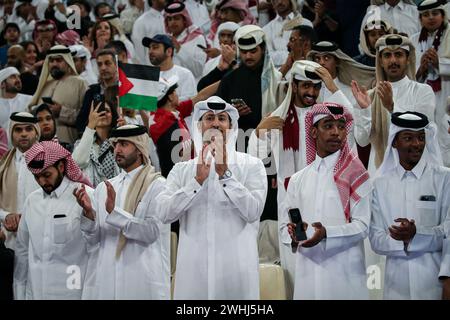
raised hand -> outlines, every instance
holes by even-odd
[[[369,107],[371,103],[371,100],[368,94],[367,89],[363,86],[360,87],[358,83],[354,80],[352,80],[351,85],[352,93],[361,109],[365,109]]]
[[[393,92],[391,83],[388,81],[380,81],[376,89],[379,96],[382,102],[384,107],[390,112],[393,112],[394,105],[393,96]]]
[[[255,132],[256,135],[259,139],[262,130],[267,132],[273,129],[282,130],[284,125],[284,121],[281,117],[275,116],[265,116],[258,125]]]
[[[208,144],[205,144],[202,149],[200,156],[199,154],[199,159],[198,161],[196,174],[195,178],[200,185],[202,185],[209,175],[211,164],[211,159],[206,159],[207,154],[210,149]]]
[[[83,208],[83,214],[89,219],[94,221],[95,219],[95,213],[93,209],[91,201],[86,191],[84,183],[80,188],[76,189],[73,190],[73,195],[74,195],[76,199],[78,204]]]
[[[105,181],[106,188],[107,194],[107,198],[105,201],[105,207],[107,212],[110,213],[112,212],[115,206],[116,193],[113,186],[112,185],[109,181]]]
[[[21,214],[17,213],[9,213],[5,218],[4,223],[5,229],[11,232],[16,232],[18,228],[21,216]]]

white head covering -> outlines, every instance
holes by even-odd
[[[192,119],[192,136],[197,156],[201,152],[203,145],[203,137],[201,127],[201,119],[204,114],[210,111],[214,112],[214,114],[218,114],[224,112],[228,114],[231,120],[231,129],[227,133],[227,142],[226,140],[228,160],[233,160],[230,156],[234,154],[236,150],[236,143],[238,132],[238,124],[239,114],[236,108],[218,96],[212,96],[206,100],[195,103]]]
[[[371,52],[371,51],[367,42],[367,33],[372,30],[377,29],[383,29],[386,33],[387,34],[393,33],[393,29],[391,25],[387,22],[383,20],[371,18],[366,23],[361,29],[360,32],[360,41],[359,46],[363,53],[373,58],[375,57],[375,52]],[[375,48],[374,49],[376,52]]]
[[[326,41],[321,41],[321,42],[314,44],[311,51],[307,55],[307,60],[315,60],[316,55],[325,54],[333,55],[338,61],[337,74],[338,80],[350,87],[352,79],[358,80],[358,82],[366,87],[371,87],[375,77],[375,68],[373,67],[367,66],[357,62],[345,53],[334,43]]]
[[[249,50],[253,49],[259,45],[264,41],[266,37],[264,31],[259,26],[253,25],[246,25],[241,27],[236,31],[235,36],[235,42],[237,47],[242,50]]]
[[[92,59],[91,58],[91,54],[87,48],[85,46],[81,45],[73,45],[69,47],[69,48],[73,56],[74,57],[81,58],[85,58],[88,60]]]
[[[59,56],[63,57],[66,62],[71,70],[73,75],[78,75],[71,53],[70,49],[63,45],[55,45],[48,51],[44,62],[39,80],[38,86],[29,104],[29,108],[38,104],[41,97],[41,93],[45,86],[48,81],[53,79],[50,73],[48,66],[50,57]]]
[[[407,111],[402,113],[398,112],[392,114],[391,126],[390,125],[388,142],[383,161],[377,172],[377,175],[384,175],[399,165],[399,157],[397,149],[391,146],[398,132],[409,130],[416,131],[425,130],[426,142],[425,148],[421,158],[425,157],[426,163],[433,166],[442,166],[443,163],[441,154],[437,139],[437,128],[435,122],[429,122],[426,116],[420,113]]]
[[[239,24],[229,21],[221,24],[220,24],[214,37],[213,46],[217,48],[220,46],[219,40],[219,36],[222,31],[227,30],[234,32],[238,29],[240,28]]]
[[[1,83],[5,80],[12,75],[16,75],[14,74],[20,75],[20,72],[14,67],[8,67],[1,70],[0,71],[0,83]]]
[[[20,72],[14,67],[8,67],[1,70],[0,71],[0,84],[12,75],[20,75]],[[3,97],[3,94],[1,90],[0,91],[0,97]]]
[[[177,75],[174,75],[167,79],[166,79],[162,77],[159,78],[159,87],[157,99],[159,101],[163,99],[166,95],[169,90],[173,87],[178,84],[179,79]]]
[[[310,81],[314,83],[319,83],[322,81],[318,75],[315,72],[316,69],[321,67],[321,65],[313,61],[305,60],[299,60],[294,62],[291,68],[291,78],[289,82],[288,90],[286,94],[285,98],[281,104],[276,110],[271,113],[271,116],[278,116],[285,120],[291,103],[292,95],[292,81],[294,78],[301,81]]]

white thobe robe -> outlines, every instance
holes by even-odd
[[[85,277],[88,258],[87,245],[82,236],[80,226],[81,208],[77,203],[72,191],[80,185],[64,177],[60,186],[49,195],[41,189],[35,191],[27,198],[17,234],[17,243],[15,251],[14,286],[14,299],[24,300],[68,299],[72,300],[81,299],[83,284]],[[65,215],[65,217],[55,218],[56,215]]]
[[[410,111],[419,112],[425,114],[430,121],[434,121],[435,107],[435,94],[429,85],[410,80],[406,75],[404,78],[396,82],[391,82],[393,93],[393,99],[394,105],[393,112],[403,112]],[[372,116],[371,105],[365,109],[361,109],[357,103],[354,109],[355,119],[355,127],[354,129],[356,142],[361,146],[365,146],[370,143],[369,136],[370,138]],[[375,151],[372,147],[369,162],[369,173],[375,173],[375,166],[374,162],[375,158]],[[388,118],[390,124],[390,115]]]
[[[178,65],[186,68],[191,71],[196,79],[200,79],[202,75],[203,68],[206,62],[207,57],[205,52],[196,45],[200,45],[199,44],[205,47],[207,46],[206,39],[203,35],[199,35],[193,39],[182,44],[178,52],[174,51],[173,61],[175,65]],[[177,40],[181,40],[185,38],[187,34],[186,29],[177,37]]]
[[[30,194],[41,187],[39,185],[36,181],[33,174],[29,171],[25,161],[25,155],[16,148],[15,159],[15,164],[17,176],[17,194],[16,213],[22,214],[23,213],[25,201]],[[13,250],[15,249],[16,243],[16,232],[10,232],[2,227],[3,232],[6,234],[5,246]],[[4,210],[0,207],[0,221],[3,222],[7,215],[11,213]]]
[[[91,198],[96,215],[95,222],[83,216],[81,220],[81,229],[88,242],[90,250],[95,251],[96,255],[88,262],[92,268],[89,279],[86,281],[82,299],[121,300],[166,300],[170,299],[170,226],[162,224],[157,215],[155,199],[164,187],[164,178],[159,178],[153,181],[138,206],[134,215],[123,210],[127,193],[134,176],[141,170],[142,166],[128,173],[123,171],[117,176],[109,180],[116,192],[116,202],[113,211],[108,214],[105,207],[105,202],[107,198],[105,183],[99,184]],[[116,259],[116,251],[121,231],[128,240],[120,256]]]
[[[148,48],[145,48],[142,44],[142,39],[145,37],[153,37],[157,34],[165,34],[164,23],[164,18],[162,13],[152,8],[151,7],[148,11],[143,13],[134,23],[132,32],[131,37],[133,43],[135,47],[136,56],[135,58],[140,64],[149,65],[150,63],[148,56]]]
[[[289,222],[288,215],[281,207],[286,195],[285,184],[285,177],[280,176],[279,169],[277,171],[277,193],[278,213],[279,240],[280,250],[280,258],[282,267],[286,270],[286,283],[288,294],[288,298],[292,297],[295,275],[295,255],[291,249],[291,239],[286,227]],[[275,162],[276,169],[289,164],[283,162],[283,158],[279,155],[283,152],[283,137],[282,133],[273,135],[269,132],[259,139],[256,136],[255,131],[250,135],[249,146],[249,153],[263,160],[268,157],[269,153],[272,152]],[[307,167],[306,156],[306,138],[307,134],[305,130],[305,120],[306,114],[312,107],[301,108],[296,107],[300,135],[299,146],[299,151],[295,157],[296,163],[295,167],[301,169]],[[352,106],[341,90],[339,90],[333,94],[327,90],[330,95],[327,96],[327,102],[332,102],[344,105],[348,108],[350,113],[352,112]]]
[[[204,4],[194,0],[185,0],[184,3],[193,23],[193,24],[202,29],[205,34],[209,32],[211,24],[211,20],[210,19],[208,10]]]
[[[260,218],[266,197],[267,183],[265,169],[262,161],[247,154],[236,152],[236,161],[229,161],[229,168],[233,177],[219,180],[212,164],[209,178],[200,185],[195,178],[198,158],[189,161],[175,164],[167,179],[166,189],[158,197],[158,208],[165,224],[179,219],[180,231],[175,280],[174,299],[231,299],[236,300],[259,299],[259,268],[257,238]]]
[[[285,31],[282,30],[284,24],[298,16],[292,12],[283,19],[283,18],[277,14],[277,16],[262,28],[266,35],[266,43],[271,57],[275,66],[279,67],[284,64],[287,58],[289,53],[287,49],[287,46],[291,32],[291,30]],[[303,17],[302,24],[303,25],[314,27],[311,21]]]
[[[315,230],[310,224],[320,221],[326,229],[326,238],[312,248],[306,248],[299,246],[296,255],[294,299],[368,299],[368,290],[366,284],[366,273],[364,247],[364,239],[367,235],[370,218],[370,192],[366,195],[361,195],[360,201],[355,204],[351,199],[351,223],[347,223],[339,194],[333,176],[333,170],[341,152],[339,151],[323,159],[316,155],[315,161],[292,177],[289,184],[283,207],[287,213],[288,208],[298,208],[301,212],[303,221],[308,223],[307,235],[309,239]]]
[[[374,19],[386,21],[400,32],[406,33],[409,37],[420,31],[419,13],[416,5],[407,4],[401,0],[395,7],[391,7],[389,4],[385,3],[379,6],[373,5],[369,6],[365,15],[362,22],[361,27],[362,28],[366,25],[367,21],[370,21]]]
[[[435,93],[436,98],[435,121],[438,127],[438,139],[444,163],[445,166],[450,167],[450,135],[447,130],[448,130],[449,126],[446,115],[447,111],[447,98],[450,97],[450,73],[442,73],[441,70],[437,70],[431,66],[431,75],[428,75],[427,80],[431,78],[433,80],[440,76],[441,80],[441,90]],[[419,34],[414,35],[411,39],[411,41],[414,45],[416,49],[416,70],[420,65],[420,60],[424,52],[431,48],[433,43],[436,32],[429,35],[426,42],[419,43]],[[443,58],[445,46],[450,39],[445,39],[442,36],[441,40],[441,44],[438,49],[439,62],[442,63],[445,61],[448,65],[450,62],[448,58],[446,60]]]
[[[441,257],[444,235],[444,222],[450,223],[450,191],[450,170],[443,167],[431,167],[423,159],[410,171],[406,171],[400,165],[374,180],[374,185],[372,207],[372,217],[369,236],[372,247],[376,253],[386,256],[384,288],[384,299],[440,299],[442,294],[442,287],[438,279],[441,266]],[[388,228],[392,225],[396,225],[395,218],[414,219],[417,231],[408,246],[406,253],[403,241],[394,240],[389,234]],[[421,196],[434,196],[436,201],[421,201]]]

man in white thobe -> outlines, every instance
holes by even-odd
[[[347,136],[352,124],[353,117],[343,106],[333,103],[315,104],[307,114],[305,120],[306,130],[309,134],[306,140],[307,160],[308,166],[291,177],[283,207],[286,213],[291,209],[298,208],[305,223],[301,226],[290,223],[288,227],[297,256],[295,275],[294,299],[367,299],[368,295],[364,249],[364,239],[367,235],[370,219],[370,198],[371,186],[368,174],[363,165],[347,144]],[[306,229],[307,240],[299,243],[295,236],[295,228]]]
[[[16,233],[25,201],[28,195],[39,188],[33,176],[27,168],[25,161],[25,152],[31,148],[33,144],[39,141],[40,135],[40,129],[37,118],[31,114],[26,112],[20,112],[18,113],[13,113],[10,118],[9,134],[11,137],[13,147],[5,154],[0,163],[0,220],[3,230],[6,235],[5,245],[9,248],[14,250],[15,247]]]
[[[384,160],[374,181],[372,208],[372,217],[369,237],[374,252],[386,256],[384,287],[384,299],[440,299],[442,295],[442,285],[438,278],[441,266],[443,242],[445,236],[444,223],[450,223],[450,170],[442,166],[442,162],[436,137],[436,125],[429,122],[425,115],[414,112],[392,113],[389,140]]]
[[[390,113],[395,112],[413,111],[425,114],[430,121],[434,121],[435,105],[435,96],[430,86],[415,81],[415,48],[408,38],[395,34],[388,34],[378,39],[375,45],[376,51],[376,74],[377,86],[368,92],[359,86],[356,81],[352,81],[352,91],[358,104],[355,110],[355,138],[359,145],[363,147],[371,143],[372,147],[369,163],[369,172],[375,171],[374,167],[379,167],[383,159],[387,144],[388,132],[390,120]]]
[[[165,224],[180,220],[180,237],[175,278],[174,299],[231,299],[236,300],[259,299],[259,269],[257,239],[260,217],[264,208],[267,186],[265,170],[262,161],[247,154],[236,151],[236,140],[238,128],[238,110],[220,98],[215,96],[195,104],[192,124],[194,145],[198,156],[192,160],[175,164],[167,179],[166,189],[158,196],[158,208]]]
[[[418,12],[416,4],[411,0],[371,0],[371,4],[367,9],[366,15],[363,19],[361,27],[362,29],[366,24],[366,22],[374,19],[379,20],[383,20],[387,22],[400,32],[405,33],[409,36],[411,36],[420,30],[420,24],[418,20]]]
[[[166,0],[157,0],[155,1],[151,1],[151,6],[148,11],[144,12],[134,23],[132,32],[131,37],[133,43],[135,47],[137,61],[141,64],[148,65],[149,63],[147,49],[141,42],[144,37],[152,37],[158,34],[164,34],[164,21],[163,10],[166,4]]]
[[[274,157],[277,176],[277,187],[278,221],[280,254],[281,264],[286,273],[287,297],[292,298],[294,284],[295,262],[295,254],[292,253],[290,236],[287,231],[288,216],[280,207],[285,197],[290,177],[295,173],[306,167],[306,138],[308,134],[305,130],[305,115],[316,103],[321,91],[327,88],[332,94],[327,101],[347,105],[351,111],[351,104],[342,92],[338,89],[329,72],[318,64],[307,60],[294,61],[290,73],[292,77],[290,81],[288,91],[285,99],[279,107],[267,117],[264,118],[250,136],[249,153],[263,160],[272,152]],[[323,82],[325,88],[321,87]],[[278,130],[282,130],[281,134]]]
[[[14,284],[14,298],[20,300],[52,300],[56,299],[71,300],[81,299],[88,259],[87,242],[83,239],[80,227],[81,208],[77,205],[72,193],[82,183],[90,183],[72,158],[70,153],[56,142],[46,141],[36,144],[28,150],[25,156],[28,168],[34,176],[40,187],[28,196],[25,202],[22,216],[17,234],[17,241],[15,253]]]
[[[206,48],[207,42],[202,30],[194,24],[185,5],[181,2],[174,2],[165,7],[164,17],[166,32],[172,37],[171,39],[174,46],[174,54],[173,59],[174,63],[190,70],[196,79],[200,78],[202,74],[204,64],[206,63],[207,57],[205,51],[201,47]]]
[[[9,118],[12,113],[17,112],[26,111],[28,105],[31,100],[31,96],[19,93],[22,88],[22,83],[20,77],[20,72],[14,67],[8,67],[0,71],[0,127],[7,131],[9,127]],[[11,137],[9,137],[9,144]]]
[[[83,187],[75,193],[78,202],[83,209],[81,220],[81,229],[89,244],[96,254],[89,262],[92,268],[90,276],[84,286],[83,299],[134,300],[166,300],[170,299],[170,226],[162,224],[158,216],[155,199],[164,187],[164,178],[155,171],[149,160],[149,138],[146,127],[135,125],[125,125],[113,130],[111,134],[111,141],[114,145],[115,160],[122,170],[119,175],[98,185],[92,198],[88,196]]]
[[[287,46],[291,32],[290,30],[286,30],[283,28],[285,24],[294,20],[298,20],[299,24],[313,27],[312,21],[302,17],[300,13],[297,10],[297,0],[274,0],[273,5],[277,16],[262,28],[266,35],[266,42],[269,52],[276,67],[280,67],[286,60],[289,53],[287,49]]]

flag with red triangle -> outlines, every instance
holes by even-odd
[[[160,71],[158,67],[133,64],[127,64],[119,63],[119,105],[120,107],[152,111],[156,110],[157,106],[157,98],[159,91],[159,75]]]

